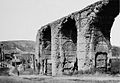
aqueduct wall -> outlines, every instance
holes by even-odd
[[[111,56],[111,51],[110,34],[111,28],[113,24],[115,18],[119,13],[120,12],[119,5],[119,0],[101,0],[103,1],[99,1],[87,7],[82,10],[71,14],[58,20],[48,24],[40,28],[37,34],[36,41],[36,57],[38,61],[38,62],[42,63],[42,59],[44,59],[46,58],[51,60],[52,62],[52,74],[53,76],[60,75],[64,72],[64,69],[68,67],[77,60],[78,71],[84,71],[91,70],[98,67],[103,67],[107,68],[107,64],[109,63],[109,59]],[[104,61],[103,62],[99,62],[100,59]],[[95,61],[98,60],[98,62]]]

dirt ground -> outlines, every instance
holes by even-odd
[[[86,76],[72,77],[68,76],[62,77],[57,77],[47,76],[33,75],[23,75],[19,76],[0,76],[0,83],[120,83],[120,77],[116,77],[108,76],[106,77],[102,76],[98,77],[94,76]]]

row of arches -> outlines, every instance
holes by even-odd
[[[64,60],[61,60],[60,64],[59,63],[58,61],[58,67],[59,69],[59,65],[63,64],[62,65],[61,67],[63,67],[62,70],[62,71],[65,70],[64,73],[69,73],[69,69],[70,70],[72,65],[71,64],[76,62],[77,59],[78,61],[78,56],[86,56],[84,55],[78,55],[77,52],[78,51],[80,50],[77,50],[77,45],[79,42],[77,41],[78,35],[77,37],[78,33],[75,19],[69,18],[66,19],[68,20],[65,20],[61,26],[60,30],[58,31],[57,38],[57,44],[59,44],[57,48],[58,50],[58,58],[57,58],[59,61],[60,58]],[[52,48],[51,50],[52,44],[51,45],[52,40],[51,40],[53,35],[51,34],[53,33],[50,26],[46,26],[46,28],[42,30],[42,34],[43,34],[41,41],[42,48],[40,49],[42,53],[41,54],[43,55],[41,55],[43,59],[47,59],[52,60],[51,55],[52,57],[52,52],[51,54]],[[95,54],[91,56],[94,57],[94,60],[90,58],[92,61],[96,61],[94,62],[96,63],[91,65],[95,65],[96,68],[100,68],[100,67],[106,68],[107,64],[106,66],[107,60],[107,53],[108,49],[106,49],[107,51],[105,52],[98,49],[101,46],[96,47],[98,48],[92,50],[92,52],[96,53]],[[103,47],[105,47],[103,46],[107,44],[105,42],[104,45],[102,44],[103,45],[99,44]],[[100,41],[95,42],[97,43],[100,42]],[[88,37],[89,39],[92,37]],[[93,46],[92,44],[93,48],[96,48]],[[86,47],[86,49],[90,49],[88,48]],[[60,51],[62,51],[62,55],[61,53]],[[95,51],[96,49],[97,51],[97,52]],[[102,42],[103,42],[103,40],[101,41]],[[93,32],[92,34],[94,34]],[[88,43],[90,43],[89,41]],[[61,49],[60,47],[61,45]],[[98,55],[98,59],[97,57]],[[101,59],[100,57],[101,55]],[[89,53],[89,50],[88,51]],[[89,58],[89,55],[88,56]],[[104,64],[104,67],[103,66]]]
[[[109,58],[111,55],[111,54],[110,33],[112,25],[114,21],[114,19],[119,13],[119,0],[108,0],[104,1],[104,0],[95,3],[89,6],[78,12],[72,13],[72,14],[61,19],[45,26],[41,29],[40,34],[41,34],[40,39],[38,36],[39,42],[39,47],[40,53],[39,53],[42,58],[47,58],[45,57],[50,56],[52,61],[52,75],[55,76],[58,72],[59,74],[61,73],[63,68],[62,64],[64,61],[63,59],[67,57],[69,57],[68,62],[73,62],[76,60],[72,58],[74,57],[78,59],[75,59],[79,62],[77,63],[78,67],[78,71],[79,70],[85,71],[88,70],[92,67],[97,69],[106,67],[106,63],[108,62],[107,57]],[[46,53],[49,51],[44,52],[45,50],[49,50],[50,53]],[[91,62],[92,62],[92,64],[88,63]],[[67,64],[69,63],[64,63]]]

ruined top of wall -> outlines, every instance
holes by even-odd
[[[61,24],[67,21],[68,18],[75,19],[76,21],[80,19],[81,18],[82,19],[87,17],[91,14],[92,15],[91,13],[93,12],[97,15],[95,16],[93,13],[93,17],[104,17],[102,18],[107,17],[114,18],[118,15],[120,11],[119,6],[119,0],[102,0],[97,2],[93,4],[92,4],[81,10],[73,13],[69,15],[55,21],[47,24],[47,25],[41,27],[38,32],[39,33],[43,31],[49,26],[51,29],[54,25],[54,27],[58,25],[59,24]]]
[[[52,36],[59,31],[62,26],[62,24],[66,23],[69,19],[73,19],[76,23],[75,23],[78,29],[79,28],[83,27],[88,23],[89,25],[91,21],[93,26],[94,24],[95,28],[100,29],[100,31],[104,34],[102,35],[106,36],[106,40],[108,38],[109,41],[110,37],[110,31],[114,21],[114,18],[118,15],[120,11],[119,6],[119,0],[102,0],[100,1],[99,1],[95,3],[88,6],[82,10],[80,11],[75,12],[69,15],[57,20],[46,25],[41,27],[38,31],[36,38],[36,53],[39,53],[38,50],[39,52],[38,48],[39,50],[39,46],[41,43],[42,40],[43,42],[44,31],[47,31],[48,28],[53,30],[52,34],[51,34]],[[48,36],[49,35],[45,36],[48,37]],[[50,29],[49,31],[51,31]],[[97,34],[99,34],[98,32]],[[39,54],[35,54],[37,55]],[[90,22],[87,22],[88,21]]]

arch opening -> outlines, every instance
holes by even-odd
[[[111,29],[111,35],[110,33],[111,39],[110,39],[112,46],[120,46],[120,37],[119,39],[120,31],[119,27],[120,25],[120,15],[118,15],[115,19],[115,20]]]
[[[52,71],[52,64],[50,63],[49,62],[51,58],[51,27],[50,26],[46,26],[46,28],[44,28],[42,32],[42,36],[41,49],[40,49],[42,53],[40,54],[42,55],[41,60],[41,70],[40,70],[42,74],[48,75],[49,73],[51,76],[52,72],[51,69]]]
[[[103,73],[107,71],[107,53],[105,52],[97,52],[95,55],[95,65],[96,71],[101,72]]]
[[[43,32],[43,36],[44,48],[46,48],[49,44],[50,46],[51,40],[51,30],[50,26],[46,26],[48,27],[44,29]]]
[[[61,33],[63,36],[73,41],[73,43],[76,43],[77,41],[77,32],[76,23],[74,19],[69,18],[66,20],[68,21],[62,24]]]
[[[76,23],[74,19],[68,18],[66,22],[62,24],[61,32],[62,38],[61,37],[62,41],[62,47],[64,59],[63,66],[63,73],[66,74],[70,74],[74,71],[72,70],[78,67],[74,67],[74,65],[76,62],[76,57],[77,57],[76,53],[77,47],[76,48],[77,44],[77,32]]]

